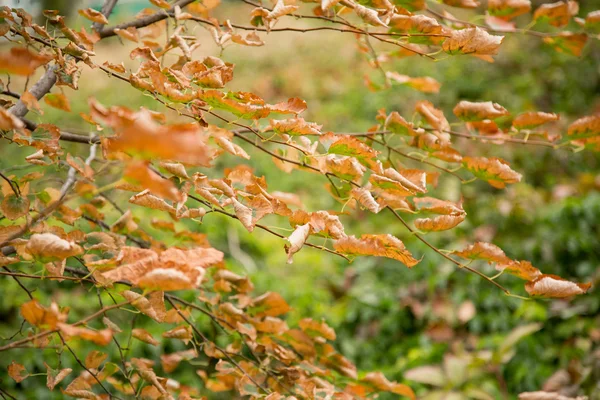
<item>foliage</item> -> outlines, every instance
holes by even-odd
[[[382,257],[359,273],[376,275],[377,282],[416,271],[429,253],[474,276],[460,276],[468,283],[481,278],[495,294],[463,299],[456,311],[448,303],[457,278],[447,276],[426,291],[428,274],[422,273],[398,296],[435,342],[450,342],[461,325],[475,321],[476,307],[491,308],[502,303],[497,294],[522,299],[522,294],[563,299],[559,319],[591,288],[592,267],[581,273],[534,266],[516,243],[527,232],[494,244],[474,227],[498,218],[473,207],[473,202],[494,200],[515,208],[519,203],[496,190],[518,185],[527,174],[499,155],[484,152],[470,143],[534,146],[577,156],[599,151],[600,117],[596,114],[568,117],[555,112],[505,106],[473,96],[457,99],[451,113],[427,100],[416,101],[411,119],[404,105],[390,112],[380,109],[363,132],[331,132],[326,112],[318,123],[305,119],[312,105],[297,97],[270,101],[252,92],[233,90],[235,65],[215,55],[194,58],[201,44],[193,29],[204,27],[221,50],[238,46],[262,46],[279,32],[335,31],[356,39],[358,50],[374,71],[363,76],[367,87],[376,92],[405,87],[425,93],[440,93],[441,83],[429,76],[412,77],[391,70],[395,62],[411,56],[432,63],[449,57],[469,56],[491,63],[508,42],[530,36],[570,58],[574,70],[588,40],[597,40],[597,11],[580,15],[576,1],[536,6],[530,26],[518,29],[532,9],[531,1],[488,1],[484,26],[457,19],[444,8],[421,1],[329,1],[298,3],[279,0],[271,6],[251,3],[241,23],[228,21],[229,5],[216,2],[151,0],[153,7],[118,25],[108,25],[116,0],[106,0],[102,10],[82,9],[77,13],[93,26],[76,31],[56,12],[45,10],[46,26],[37,25],[25,10],[1,8],[0,34],[16,43],[0,53],[0,71],[17,81],[46,68],[35,84],[18,94],[3,83],[3,94],[16,101],[4,101],[0,113],[2,138],[17,163],[26,162],[33,172],[2,173],[2,274],[16,282],[23,298],[15,316],[22,328],[0,347],[18,359],[6,367],[11,379],[25,389],[43,367],[47,389],[77,398],[194,398],[226,392],[257,398],[365,398],[388,393],[414,398],[415,381],[433,388],[426,397],[493,398],[508,389],[531,390],[533,385],[518,386],[520,376],[498,379],[512,362],[526,363],[513,347],[542,329],[542,323],[522,324],[506,336],[478,346],[458,346],[451,354],[433,346],[432,365],[403,365],[405,383],[390,381],[380,372],[366,372],[386,366],[386,348],[416,327],[397,326],[388,316],[406,312],[393,303],[392,286],[380,294],[356,284],[350,268],[343,284],[331,283],[330,291],[339,298],[363,289],[372,299],[348,306],[347,320],[366,329],[389,329],[391,343],[381,342],[380,359],[370,359],[358,368],[343,352],[355,360],[361,349],[344,349],[349,331],[336,331],[316,314],[285,319],[294,310],[271,281],[258,296],[250,279],[225,260],[241,261],[239,252],[226,255],[210,245],[203,230],[229,236],[222,218],[235,220],[272,250],[272,235],[283,244],[288,264],[314,249],[350,262],[357,257]],[[89,69],[101,69],[109,82],[142,91],[146,107],[130,108],[117,99],[76,101],[72,90],[85,90]],[[98,58],[96,50],[114,35],[130,50],[135,69]],[[585,391],[595,376],[587,366],[568,370],[568,384]],[[471,9],[464,14],[475,18],[482,9],[477,1],[443,1],[448,6]],[[282,173],[302,177],[299,186],[279,191]],[[546,394],[523,393],[522,398],[553,396],[566,384],[545,383]],[[469,238],[452,251],[440,247],[451,231],[458,238]],[[71,133],[60,120],[89,124],[88,134]],[[308,173],[327,184],[327,192],[315,197]],[[542,220],[531,223],[534,238],[556,224]],[[599,305],[583,296],[580,305],[593,316]],[[23,356],[32,348],[45,356],[28,365]],[[423,295],[434,297],[431,315],[424,310]],[[575,204],[570,223],[586,220]],[[522,313],[546,312],[542,309],[524,305]],[[419,343],[407,343],[402,351],[418,351]],[[261,152],[282,172],[266,167]],[[294,18],[316,23],[296,28]],[[39,123],[24,118],[28,112],[37,113]],[[27,281],[38,281],[38,291],[30,291]],[[461,189],[450,192],[444,188],[458,183]],[[381,302],[370,314],[363,309]],[[564,336],[559,325],[554,340]],[[495,223],[511,224],[511,216]],[[398,262],[412,270],[398,271]]]

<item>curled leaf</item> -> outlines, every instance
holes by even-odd
[[[530,295],[536,295],[545,297],[560,298],[564,298],[586,293],[591,286],[591,283],[575,283],[564,279],[555,275],[542,275],[534,280],[526,283],[525,288]]]
[[[478,27],[468,28],[460,30],[453,30],[450,38],[445,40],[442,47],[444,51],[450,54],[454,54],[458,53],[474,55],[496,55],[504,37],[490,34],[485,30]]]

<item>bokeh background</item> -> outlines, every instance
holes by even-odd
[[[423,262],[410,270],[396,262],[380,258],[358,258],[351,264],[340,258],[312,249],[303,249],[288,266],[281,240],[260,231],[249,234],[238,222],[210,214],[201,225],[187,221],[177,223],[207,235],[213,246],[225,252],[229,267],[251,276],[258,292],[278,290],[293,308],[287,319],[293,323],[304,317],[325,318],[338,334],[336,346],[362,370],[382,370],[388,378],[408,383],[429,399],[513,399],[520,392],[560,386],[566,394],[586,394],[600,400],[600,292],[593,286],[589,293],[572,300],[525,300],[506,296],[489,283],[457,269],[413,238],[395,220],[354,210],[345,221],[347,234],[388,233],[398,236]],[[558,53],[533,36],[508,35],[493,65],[471,57],[452,57],[436,62],[413,57],[395,60],[385,68],[412,76],[430,76],[442,83],[440,94],[425,94],[400,86],[374,93],[364,85],[364,75],[377,77],[351,36],[335,32],[275,33],[265,36],[264,47],[231,46],[221,52],[202,26],[190,26],[202,44],[194,58],[215,55],[235,64],[234,78],[227,89],[253,92],[272,103],[292,97],[304,98],[309,106],[303,118],[323,124],[325,130],[344,132],[364,131],[375,124],[375,117],[380,107],[411,118],[416,101],[426,98],[448,114],[460,99],[498,102],[513,113],[532,110],[560,113],[559,130],[574,118],[600,111],[600,49],[596,40],[588,44],[580,58]],[[435,195],[452,200],[463,198],[468,219],[450,232],[428,235],[428,239],[443,249],[458,249],[477,240],[491,241],[504,249],[510,258],[529,260],[544,272],[578,280],[598,282],[600,259],[600,157],[589,150],[577,153],[516,144],[496,144],[459,140],[455,143],[467,154],[503,157],[525,176],[522,182],[499,191],[480,181],[465,185],[443,175]],[[78,92],[64,87],[74,112],[68,114],[45,106],[43,120],[77,133],[89,129],[78,113],[87,111],[87,99],[92,95],[102,103],[168,111],[148,96],[98,71],[84,68]],[[282,173],[265,155],[252,153],[250,163],[256,174],[269,176],[269,189],[298,193],[308,210],[341,208],[326,191],[327,182],[306,172]],[[25,293],[10,279],[2,277],[0,303],[0,336],[3,341],[20,329],[19,305],[27,300]],[[8,1],[9,6],[22,7],[34,15],[44,8],[61,10],[73,28],[89,24],[75,12],[79,8],[101,6],[101,1],[52,0]],[[96,59],[138,68],[128,55],[135,45],[113,37],[96,46]],[[34,171],[36,167],[22,167],[27,151],[0,142],[0,171],[19,175]],[[5,377],[0,383],[26,398],[48,398],[44,377],[27,379],[17,386]],[[84,299],[95,295],[72,285],[72,291],[63,291],[58,301],[84,316],[95,304]],[[247,24],[251,8],[238,1],[224,1],[216,16]],[[144,0],[120,0],[110,23],[126,20],[151,4]],[[154,235],[167,235],[149,226],[151,218],[166,219],[161,213],[131,206],[141,225]],[[190,385],[201,383],[191,366],[181,365],[173,374],[175,378]],[[28,353],[28,371],[45,371],[39,349],[11,350]],[[514,293],[526,295],[521,280],[504,275],[497,279]],[[157,358],[162,350],[140,346],[131,350],[140,356]],[[54,285],[40,282],[36,294],[50,301]],[[600,8],[600,0],[581,1],[581,14]],[[237,165],[240,159],[221,157],[217,170]],[[41,179],[36,186],[61,185],[56,176]],[[67,151],[85,155],[83,145],[63,144]],[[8,352],[0,358],[0,371],[5,371],[12,358]],[[478,263],[477,268],[492,276],[494,268]],[[13,78],[11,89],[21,91],[23,82]],[[43,117],[30,113],[28,118],[41,123]],[[305,21],[290,21],[295,26],[311,26]],[[165,238],[168,243],[177,244],[177,239]],[[229,398],[228,394],[208,397]]]

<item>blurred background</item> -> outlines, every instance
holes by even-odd
[[[595,288],[573,300],[525,300],[504,296],[498,289],[474,275],[460,271],[407,234],[399,223],[354,209],[344,221],[347,234],[388,233],[398,236],[422,262],[411,270],[391,260],[359,257],[351,264],[330,254],[304,248],[289,266],[280,239],[257,231],[250,236],[238,222],[210,214],[201,226],[189,221],[177,222],[192,230],[207,234],[212,245],[226,253],[228,266],[250,275],[258,292],[279,291],[293,308],[288,318],[292,323],[304,317],[325,318],[338,334],[336,346],[362,370],[381,370],[389,378],[407,382],[426,399],[509,399],[524,391],[559,388],[566,394],[586,394],[600,400],[600,292]],[[203,27],[188,24],[203,45],[194,53],[196,60],[212,54],[235,64],[234,78],[227,89],[254,92],[271,103],[297,96],[309,104],[303,118],[323,124],[323,131],[350,132],[364,131],[376,123],[377,110],[398,111],[409,120],[417,100],[428,99],[452,117],[452,109],[459,100],[498,102],[514,114],[533,110],[559,113],[562,119],[553,127],[562,131],[574,118],[600,111],[600,49],[597,41],[590,41],[580,58],[558,53],[533,36],[508,35],[493,65],[471,57],[452,57],[436,62],[415,57],[394,59],[385,69],[412,76],[431,76],[443,84],[439,94],[423,94],[403,85],[372,93],[364,84],[364,76],[377,77],[351,36],[333,32],[261,34],[265,47],[231,46],[221,52]],[[427,239],[444,249],[459,249],[477,240],[490,241],[503,248],[510,258],[528,260],[543,271],[576,280],[598,282],[600,259],[600,157],[591,151],[573,152],[514,144],[496,145],[459,139],[455,144],[465,154],[503,157],[525,177],[522,182],[499,191],[480,181],[465,185],[443,175],[434,195],[451,200],[463,198],[468,220],[449,232],[427,235]],[[28,114],[33,121],[55,123],[65,130],[84,131],[89,127],[78,115],[88,111],[87,98],[92,95],[104,104],[166,110],[150,97],[86,66],[81,77],[79,91],[63,88],[74,111],[68,114],[42,104],[44,116]],[[270,189],[298,193],[307,210],[341,209],[327,192],[326,181],[298,171],[286,175],[262,154],[252,153],[251,165],[257,176],[267,175]],[[87,7],[101,8],[102,1],[49,0],[3,0],[4,5],[23,8],[34,15],[44,9],[59,9],[73,28],[90,25],[75,10]],[[19,329],[18,305],[27,300],[24,292],[11,280],[3,279],[0,300],[0,335],[5,339]],[[97,45],[97,62],[122,63],[136,71],[138,63],[128,57],[135,44],[112,38]],[[27,154],[4,144],[0,146],[0,170],[21,175],[36,169],[15,170]],[[248,25],[250,8],[239,1],[224,1],[215,16]],[[119,0],[110,24],[128,19],[151,4],[143,0]],[[151,218],[167,218],[160,213],[131,206],[141,225],[157,235],[167,235],[150,227]],[[87,307],[76,285],[73,292],[60,302],[83,314]],[[45,383],[29,379],[19,386],[27,398],[37,398]],[[524,295],[523,281],[505,275],[497,279],[514,293]],[[198,378],[182,364],[174,373],[178,379],[193,385]],[[581,16],[600,7],[600,0],[580,1]],[[34,350],[20,349],[31,352],[29,371],[45,370]],[[221,157],[218,171],[236,165],[240,159]],[[86,149],[76,144],[63,144],[66,150],[78,154]],[[495,273],[491,266],[477,263],[476,267],[491,276]],[[470,14],[453,9],[453,14],[468,19]],[[19,80],[12,80],[11,89],[20,92]],[[60,185],[48,178],[36,185]],[[296,26],[310,26],[310,22],[290,21]],[[148,349],[138,349],[140,356],[151,356]],[[0,368],[4,369],[11,359],[1,359]],[[40,294],[53,285],[40,284]]]

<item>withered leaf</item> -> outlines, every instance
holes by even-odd
[[[359,240],[353,236],[348,236],[334,242],[334,249],[344,254],[351,255],[368,255],[381,257],[385,257],[397,260],[401,262],[410,268],[420,262],[414,258],[411,253],[407,250],[402,241],[391,235],[387,234],[376,235],[368,234],[363,234]]]

